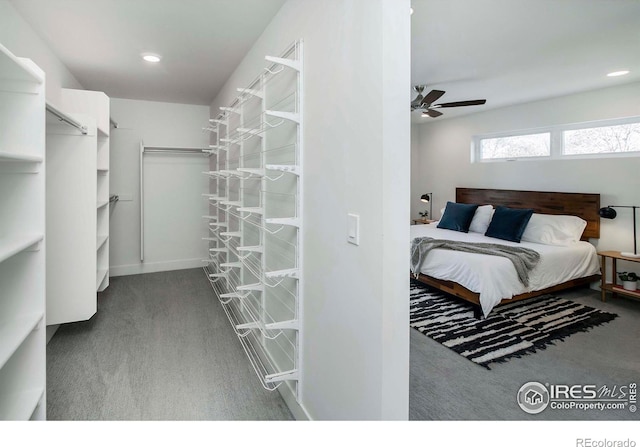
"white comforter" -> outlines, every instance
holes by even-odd
[[[601,273],[595,248],[589,242],[578,242],[568,246],[555,246],[526,242],[516,243],[487,237],[478,233],[464,233],[436,228],[437,222],[427,225],[411,225],[411,239],[418,237],[428,237],[458,241],[493,243],[530,248],[540,253],[540,262],[530,273],[530,284],[527,289],[519,282],[516,271],[511,261],[504,257],[461,252],[441,249],[434,249],[427,254],[421,269],[421,273],[439,279],[454,281],[472,291],[480,294],[480,302],[485,317],[503,299],[526,292],[540,290],[569,280]]]

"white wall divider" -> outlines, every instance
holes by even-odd
[[[46,260],[45,211],[45,73],[30,60],[16,57],[0,44],[0,420],[42,420],[46,418],[45,339],[45,264]]]
[[[303,121],[302,116],[302,41],[296,41],[279,56],[265,56],[270,63],[258,77],[245,88],[238,88],[239,96],[227,107],[220,107],[221,113],[204,129],[211,132],[210,157],[210,170],[203,173],[209,177],[209,192],[202,197],[211,205],[209,215],[202,217],[209,220],[210,235],[204,239],[209,245],[209,258],[204,260],[204,270],[264,389],[273,390],[286,383],[300,402],[300,373],[303,363],[300,350],[304,326],[302,320],[302,233],[304,229],[302,206],[303,149],[302,144]]]
[[[97,264],[96,249],[98,241],[97,224],[97,179],[97,132],[95,120],[85,115],[67,115],[70,119],[66,121],[59,120],[58,115],[47,113],[46,165],[48,174],[46,181],[46,207],[47,247],[47,326],[90,319],[97,312],[96,280]],[[67,123],[72,120],[80,122],[86,133]],[[61,108],[58,114],[65,114]]]

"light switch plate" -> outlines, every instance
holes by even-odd
[[[359,215],[352,214],[348,214],[348,219],[347,240],[348,242],[355,245],[359,245]]]

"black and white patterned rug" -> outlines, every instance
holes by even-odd
[[[549,295],[508,304],[495,308],[486,319],[480,320],[474,317],[474,308],[471,304],[447,295],[412,280],[410,290],[410,326],[415,329],[470,360],[489,369],[489,364],[495,362],[504,362],[509,359],[533,353],[578,332],[584,332],[596,326],[612,321],[618,315],[605,312],[568,300]]]

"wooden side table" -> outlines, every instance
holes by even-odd
[[[621,285],[617,284],[617,260],[622,260],[632,262],[640,263],[640,258],[631,258],[623,256],[619,251],[605,251],[597,253],[601,258],[601,269],[602,273],[601,278],[601,300],[606,301],[606,291],[612,292],[612,296],[619,294],[636,298],[640,298],[640,290],[637,289],[634,291],[623,289]],[[607,258],[611,258],[612,270],[612,283],[606,283],[606,262]]]
[[[416,219],[412,219],[413,224],[429,224],[433,222],[435,222],[435,220],[426,219],[420,218]]]

